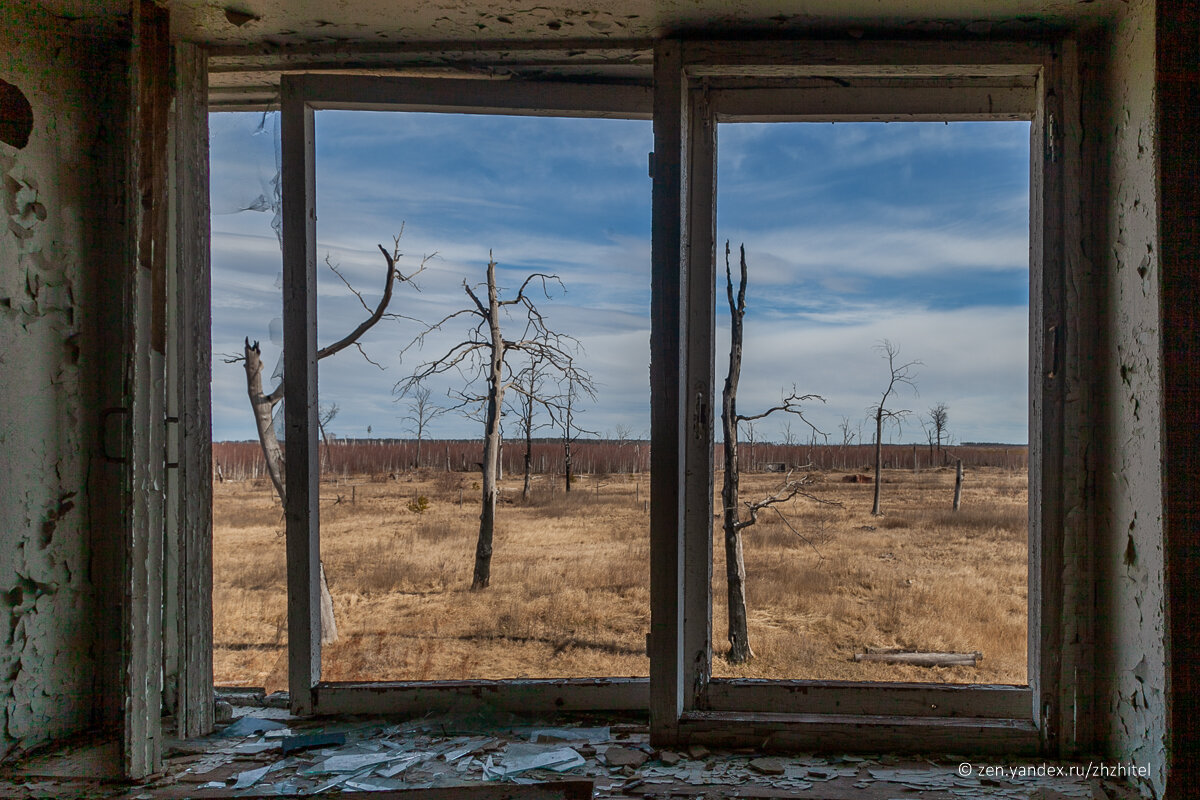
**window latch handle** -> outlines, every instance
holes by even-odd
[[[1052,380],[1056,377],[1059,370],[1060,330],[1059,325],[1052,325],[1046,330],[1044,364],[1046,378]]]

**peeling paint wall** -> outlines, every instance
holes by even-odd
[[[1153,796],[1161,796],[1165,785],[1166,697],[1163,484],[1161,468],[1162,400],[1155,136],[1155,43],[1154,4],[1149,0],[1133,0],[1128,11],[1109,32],[1103,79],[1107,104],[1100,115],[1102,152],[1095,177],[1101,188],[1107,252],[1102,255],[1107,291],[1099,404],[1106,456],[1098,487],[1099,501],[1097,564],[1098,635],[1097,652],[1099,737],[1111,757],[1151,767],[1151,778],[1141,788]]]
[[[5,84],[0,133],[0,399],[0,757],[82,729],[95,721],[97,630],[91,542],[93,520],[88,484],[95,462],[97,368],[88,332],[95,327],[90,312],[96,277],[99,227],[106,218],[98,165],[113,160],[106,118],[113,110],[102,103],[113,72],[100,43],[68,36],[61,21],[37,9],[6,6],[4,27],[0,32],[0,80]]]

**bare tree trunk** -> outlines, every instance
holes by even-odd
[[[746,264],[743,249],[741,259],[741,277],[737,301],[734,300],[732,282],[727,270],[727,291],[731,314],[731,334],[729,368],[722,394],[722,418],[725,466],[722,492],[723,518],[727,579],[728,637],[731,647],[727,657],[731,663],[744,663],[755,655],[749,645],[745,589],[745,570],[738,504],[739,477],[738,458],[738,439],[736,401],[742,355],[744,302],[746,278]]]
[[[881,441],[883,410],[882,403],[876,411],[876,430],[875,453],[875,479],[873,505],[871,514],[877,516],[881,515],[880,506],[880,493],[882,460]]]
[[[498,405],[492,394],[488,401],[482,473],[482,503],[473,577],[471,590],[486,589],[490,583],[490,564],[493,548],[494,525],[497,500],[497,476],[499,449],[499,418]]]
[[[285,499],[283,456],[273,425],[273,411],[283,394],[278,388],[270,395],[264,395],[262,387],[262,377],[263,365],[258,344],[251,345],[247,338],[244,350],[248,392],[260,442],[264,455],[269,476],[282,503]]]
[[[571,443],[573,386],[569,383],[566,397],[564,435],[563,441],[564,449],[564,460],[565,492],[570,493],[572,486],[572,466]]]
[[[565,491],[569,493],[572,487],[572,468],[571,447],[569,437],[564,440],[564,462],[565,484]]]
[[[283,454],[273,426],[273,411],[282,396],[282,384],[270,395],[264,395],[262,388],[262,364],[260,351],[256,343],[253,347],[247,339],[244,350],[248,392],[268,473],[282,505],[286,505],[286,492],[283,480],[284,470]],[[326,581],[322,562],[320,570],[321,617],[322,621],[321,644],[334,644],[338,639],[331,595]]]
[[[488,588],[490,581],[490,562],[492,557],[495,515],[497,502],[497,477],[499,469],[500,441],[500,415],[503,399],[503,375],[505,348],[498,317],[498,300],[495,277],[495,261],[489,260],[487,281],[489,305],[488,323],[491,343],[482,476],[482,504],[474,570],[471,590]]]
[[[524,401],[527,405],[527,415],[525,426],[525,435],[524,470],[522,497],[523,500],[527,500],[530,492],[531,483],[532,443],[532,416],[531,411],[532,403],[532,399],[526,397]]]
[[[326,645],[336,643],[338,639],[338,635],[331,594],[328,587],[323,566],[323,562],[319,562],[320,592],[321,645]]]

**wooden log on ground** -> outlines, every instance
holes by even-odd
[[[982,653],[977,651],[972,653],[930,653],[908,652],[873,652],[857,653],[852,657],[855,662],[871,661],[929,667],[938,666],[977,666],[982,657]]]

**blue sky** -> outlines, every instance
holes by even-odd
[[[745,413],[776,403],[783,388],[824,395],[810,418],[833,437],[843,416],[856,432],[887,377],[874,345],[884,337],[899,345],[904,360],[919,359],[919,395],[901,394],[899,406],[920,412],[945,401],[955,440],[1026,442],[1028,303],[1028,123],[808,124],[721,124],[718,136],[718,238],[747,246],[750,277],[740,409]],[[402,270],[436,251],[416,290],[402,288],[393,310],[431,322],[463,305],[462,281],[482,282],[490,248],[499,265],[500,285],[514,290],[529,271],[554,272],[566,285],[539,304],[552,326],[578,337],[584,349],[579,358],[600,388],[581,425],[604,434],[623,426],[637,435],[648,435],[650,192],[646,155],[653,146],[650,122],[325,111],[317,114],[317,235],[320,260],[328,256],[370,300],[379,292],[384,261],[376,249],[404,225]],[[261,340],[268,369],[279,355],[280,256],[270,211],[247,210],[269,197],[276,166],[275,117],[225,113],[212,116],[214,353],[237,353],[244,336]],[[419,364],[463,337],[461,324],[428,339],[424,349],[399,353],[420,329],[415,324],[384,321],[363,342],[380,371],[350,349],[320,363],[321,402],[341,408],[331,430],[344,436],[404,436],[407,403],[391,390]],[[254,437],[241,366],[214,359],[214,439]],[[322,267],[318,299],[318,340],[328,344],[358,323],[363,310],[335,276]],[[432,436],[475,437],[480,423],[449,413],[435,423]],[[728,321],[722,272],[718,298],[718,384],[725,374]],[[893,437],[897,442],[924,438],[915,422]],[[762,423],[758,437],[779,438],[779,424]],[[432,385],[436,396],[457,387],[448,379]]]

